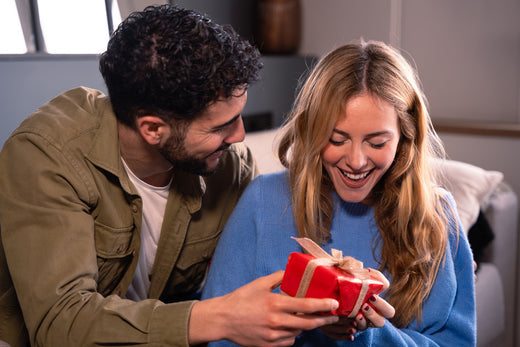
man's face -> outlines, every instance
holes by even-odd
[[[185,130],[174,129],[165,144],[160,149],[162,155],[176,168],[199,175],[210,175],[217,169],[222,153],[233,143],[244,141],[245,133],[241,113],[246,103],[247,97],[247,91],[243,89],[235,91],[234,95],[226,99],[220,99],[205,109],[202,114],[189,124]]]

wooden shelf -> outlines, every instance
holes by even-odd
[[[520,124],[516,123],[494,123],[476,122],[462,121],[440,120],[433,120],[433,126],[438,133],[444,132],[462,134],[479,135],[503,137],[511,137],[520,138]]]

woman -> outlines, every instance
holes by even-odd
[[[442,146],[432,127],[419,81],[413,68],[398,51],[380,42],[362,42],[358,44],[347,44],[332,51],[320,60],[302,87],[280,141],[278,156],[288,171],[259,177],[249,185],[228,222],[213,259],[203,297],[211,297],[227,293],[255,278],[283,269],[291,252],[302,252],[291,236],[311,238],[329,252],[332,247],[363,262],[365,267],[379,269],[391,282],[389,289],[363,306],[354,321],[344,319],[338,324],[303,333],[296,338],[296,345],[322,346],[343,345],[425,346],[430,345],[475,345],[476,328],[472,253],[460,225],[452,196],[437,185],[429,163],[431,158],[443,156]]]

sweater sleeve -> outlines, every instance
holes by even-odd
[[[332,340],[316,329],[304,332],[296,339],[296,346],[450,346],[454,345],[467,346],[474,346],[476,342],[476,319],[472,254],[466,237],[461,228],[458,216],[449,211],[456,211],[452,197],[448,195],[449,236],[446,258],[442,264],[431,292],[423,307],[423,316],[420,322],[415,321],[404,329],[397,328],[388,320],[383,328],[371,328],[357,333],[353,342]],[[202,298],[208,298],[223,295],[251,281],[260,275],[265,275],[264,267],[266,263],[276,263],[281,266],[285,265],[275,254],[277,249],[289,250],[289,246],[281,245],[292,235],[294,226],[282,223],[277,226],[265,221],[271,218],[276,219],[280,218],[281,210],[276,198],[270,194],[280,195],[271,186],[272,181],[262,180],[262,176],[251,183],[246,190],[226,226],[214,256]],[[210,346],[235,346],[230,341],[218,341]],[[271,248],[265,249],[269,243]]]
[[[476,317],[473,260],[472,254],[467,238],[462,229],[452,196],[448,193],[446,197],[449,204],[447,210],[449,226],[448,247],[445,260],[442,264],[431,292],[423,307],[423,317],[419,322],[415,321],[408,327],[404,329],[398,329],[387,321],[384,327],[379,329],[371,328],[355,336],[358,343],[370,345],[415,346],[476,346]]]

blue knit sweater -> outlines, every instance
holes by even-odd
[[[226,226],[215,253],[203,294],[203,299],[225,294],[259,277],[284,269],[290,252],[302,252],[301,248],[291,237],[296,235],[286,177],[283,172],[258,177],[248,187],[241,198]],[[474,346],[476,342],[476,319],[472,254],[465,233],[456,233],[456,222],[454,218],[450,221],[449,248],[430,295],[423,307],[422,322],[413,321],[406,329],[397,329],[388,320],[383,328],[370,328],[356,334],[353,342],[331,340],[318,330],[308,331],[297,337],[295,346]],[[379,232],[374,220],[373,208],[360,204],[345,202],[335,195],[335,212],[330,230],[332,237],[323,248],[328,252],[334,248],[363,262],[365,267],[380,268],[373,254],[374,241]],[[211,346],[226,346],[234,344],[227,341],[219,341]],[[455,204],[450,194],[446,194],[454,211]]]

